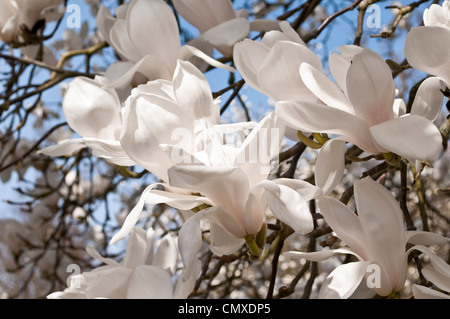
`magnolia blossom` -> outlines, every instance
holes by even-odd
[[[277,21],[272,20],[258,19],[251,22],[248,21],[248,9],[234,10],[231,0],[175,0],[174,5],[177,12],[187,21],[198,29],[201,34],[201,37],[213,46],[225,56],[232,56],[233,52],[233,47],[236,42],[240,41],[248,36],[250,30],[265,31],[275,29],[279,29]]]
[[[194,281],[190,282],[180,280],[174,288],[172,278],[177,268],[178,254],[175,240],[169,235],[164,236],[156,250],[154,246],[156,237],[152,229],[146,231],[141,228],[135,227],[131,233],[127,243],[126,251],[123,261],[119,263],[112,259],[103,257],[94,249],[88,246],[87,251],[92,257],[106,264],[91,271],[71,276],[69,287],[63,291],[50,294],[47,298],[51,299],[76,298],[89,298],[139,299],[148,298],[153,299],[186,298],[193,288]]]
[[[419,250],[434,260],[439,259],[425,245],[430,245],[446,243],[449,239],[434,233],[419,231],[405,231],[402,212],[391,192],[369,177],[354,182],[354,193],[358,215],[345,205],[336,199],[326,196],[319,199],[318,204],[321,213],[326,221],[336,234],[348,247],[331,250],[324,250],[310,253],[296,252],[288,252],[287,255],[293,258],[303,258],[314,261],[321,261],[329,258],[337,254],[351,254],[357,257],[358,261],[340,265],[331,272],[325,280],[319,293],[319,298],[349,298],[356,290],[366,275],[370,275],[373,269],[378,269],[376,282],[371,282],[376,293],[382,296],[387,296],[402,289],[406,279],[408,255],[414,250]],[[414,246],[406,250],[408,244],[413,244]]]
[[[291,27],[288,22],[284,21],[279,23],[281,31],[275,30],[267,32],[263,37],[260,42],[247,39],[237,43],[234,47],[233,57],[236,67],[246,82],[253,88],[266,95],[276,101],[285,100],[310,100],[314,103],[317,99],[308,89],[298,73],[298,69],[302,63],[308,63],[320,70],[322,69],[322,64],[320,60],[306,45],[297,33]]]
[[[335,79],[336,83],[323,74],[317,67],[308,63],[302,63],[299,69],[300,75],[304,83],[323,103],[315,103],[303,100],[276,102],[276,113],[294,128],[309,132],[339,134],[341,139],[356,145],[366,152],[373,154],[392,152],[411,160],[432,160],[442,148],[442,138],[438,129],[432,122],[439,112],[442,105],[443,98],[442,94],[436,94],[443,86],[441,81],[437,78],[431,78],[424,81],[418,91],[410,114],[405,114],[405,103],[400,99],[395,99],[395,87],[391,72],[388,66],[378,54],[372,50],[351,45],[338,48],[341,54],[331,54],[329,63],[331,72]]]
[[[162,79],[171,80],[175,70],[178,59],[186,60],[195,55],[200,57],[212,65],[225,68],[233,72],[232,68],[213,59],[198,49],[188,45],[181,46],[177,22],[172,9],[162,0],[133,0],[118,6],[115,18],[105,6],[101,5],[97,18],[97,25],[102,36],[107,43],[111,45],[120,56],[122,61],[117,61],[110,66],[104,75],[110,80],[112,86],[118,88],[124,88],[130,84],[134,78],[135,84],[140,84],[150,80]]]
[[[55,15],[52,10],[63,4],[63,0],[42,0],[38,1],[34,0],[0,0],[0,40],[7,42],[13,41],[16,36],[19,32],[21,26],[25,26],[30,30],[34,27],[35,23],[43,19],[47,21],[53,20],[59,16],[59,14]]]
[[[450,1],[444,1],[442,5],[434,4],[424,11],[423,18],[424,26],[415,27],[410,30],[405,40],[405,45],[404,52],[409,64],[415,68],[422,71],[438,77],[445,81],[446,85],[450,87],[450,56],[448,48],[450,44]]]
[[[122,114],[120,101],[115,90],[111,88],[104,87],[104,78],[98,77],[94,80],[83,77],[76,77],[69,85],[63,98],[62,107],[65,118],[68,124],[81,138],[64,140],[54,145],[44,148],[38,152],[50,156],[56,156],[69,155],[85,147],[92,147],[93,154],[98,157],[104,158],[117,165],[130,166],[135,165],[135,162],[129,158],[120,145],[120,133],[122,125]]]

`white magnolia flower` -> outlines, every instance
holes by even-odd
[[[21,26],[25,26],[30,30],[34,27],[35,23],[43,19],[47,21],[47,22],[55,19],[55,15],[51,13],[51,10],[63,4],[63,0],[42,0],[38,1],[34,0],[0,0],[0,40],[6,42],[13,41],[19,32]]]
[[[70,286],[63,291],[50,294],[47,298],[51,299],[74,298],[89,298],[140,299],[147,298],[151,299],[186,298],[193,289],[195,282],[179,280],[175,287],[172,282],[172,278],[176,271],[178,259],[178,252],[175,241],[169,234],[163,237],[157,249],[154,248],[155,236],[153,229],[146,231],[141,228],[136,227],[132,231],[128,240],[124,260],[120,263],[112,259],[102,257],[95,249],[88,247],[87,251],[92,257],[106,264],[91,271],[72,276]]]
[[[446,85],[450,87],[450,54],[448,48],[450,44],[450,1],[444,1],[442,5],[432,4],[429,9],[425,9],[423,17],[424,26],[415,27],[410,30],[405,40],[405,45],[404,52],[408,62],[412,66],[417,69],[440,78],[445,81]]]
[[[106,159],[117,165],[130,166],[135,165],[135,162],[129,158],[120,145],[120,133],[122,125],[122,113],[120,101],[115,90],[104,86],[102,77],[98,77],[94,80],[83,77],[76,77],[69,85],[63,98],[62,107],[65,118],[69,126],[81,137],[74,139],[64,140],[54,145],[45,148],[39,151],[39,153],[51,156],[56,156],[69,155],[85,147],[92,147],[93,154],[98,157]]]
[[[265,34],[260,42],[246,39],[235,44],[234,49],[233,58],[237,69],[245,80],[251,87],[276,101],[285,100],[310,100],[315,102],[317,99],[307,88],[298,73],[298,69],[302,63],[308,63],[320,70],[322,69],[322,64],[319,58],[309,49],[301,38],[292,28],[288,22],[284,21],[279,23],[281,31],[270,31]]]
[[[114,48],[122,60],[114,63],[107,69],[105,76],[110,80],[111,86],[122,89],[131,83],[135,75],[140,74],[141,79],[135,78],[135,84],[145,83],[149,80],[163,79],[171,80],[175,70],[178,59],[186,60],[195,55],[200,57],[212,65],[233,71],[234,69],[211,58],[200,50],[188,45],[181,46],[177,21],[171,8],[162,0],[134,0],[119,6],[116,10],[116,17],[114,17],[105,6],[101,5],[97,18],[97,25],[104,40]]]
[[[338,48],[342,54],[331,54],[330,59],[330,69],[335,79],[336,83],[323,74],[320,69],[308,63],[302,63],[299,70],[303,83],[324,103],[315,103],[303,100],[295,101],[281,101],[276,103],[276,113],[292,127],[302,131],[337,134],[341,139],[356,145],[368,153],[375,154],[392,152],[411,160],[432,160],[442,148],[442,138],[438,129],[432,122],[439,112],[442,105],[443,98],[442,94],[436,94],[443,86],[441,81],[437,78],[430,78],[424,81],[418,91],[410,114],[405,114],[405,103],[400,99],[395,99],[395,87],[391,72],[388,66],[379,55],[372,50],[350,45]]]
[[[258,19],[251,22],[248,21],[248,9],[234,10],[231,0],[175,0],[174,5],[177,12],[188,22],[199,30],[201,37],[213,46],[225,56],[232,56],[233,52],[233,47],[235,43],[247,37],[251,30],[265,31],[275,29],[279,29],[277,21]]]
[[[319,294],[319,298],[349,298],[360,284],[366,275],[370,275],[374,269],[378,268],[377,279],[371,282],[376,293],[382,296],[387,296],[402,289],[406,280],[408,256],[413,250],[419,250],[434,260],[439,259],[425,245],[430,245],[446,243],[449,239],[434,233],[419,231],[405,231],[402,212],[397,202],[391,193],[380,184],[369,177],[354,182],[355,200],[358,214],[336,199],[325,196],[319,199],[318,204],[321,213],[326,221],[336,234],[348,247],[331,250],[324,250],[310,253],[298,252],[288,252],[287,255],[293,258],[303,258],[314,261],[321,261],[329,258],[337,254],[352,254],[360,261],[343,264],[331,272],[323,284]],[[415,245],[407,250],[407,244]]]

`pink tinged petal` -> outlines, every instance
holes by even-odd
[[[264,218],[264,214],[266,206],[266,203],[264,199],[264,190],[260,188],[252,188],[249,194],[249,196],[246,204],[244,217],[245,229],[248,234],[256,235],[260,230],[262,226]]]
[[[387,278],[388,282],[381,288],[392,291],[397,284],[401,271],[403,259],[406,247],[406,233],[404,225],[402,212],[397,202],[390,191],[377,182],[368,177],[361,180],[355,181],[354,188],[355,200],[363,232],[367,241],[367,246],[371,254],[372,260],[380,265]]]
[[[437,127],[429,120],[419,115],[411,114],[370,127],[370,130],[377,143],[383,147],[397,154],[409,159],[424,160],[432,160],[442,149],[442,137]]]
[[[121,123],[120,103],[115,90],[103,87],[99,82],[88,78],[81,77],[77,77],[70,83],[63,100],[62,105],[64,115],[70,127],[83,137],[90,137],[113,140],[118,140],[120,132]]]
[[[348,70],[346,84],[348,97],[352,104],[356,115],[371,125],[377,124],[393,118],[393,105],[395,93],[395,87],[390,68],[380,56],[375,52],[369,49],[365,49],[359,54],[355,55]]]
[[[177,267],[178,257],[178,250],[176,246],[176,242],[174,238],[170,235],[166,235],[162,239],[154,256],[153,260],[152,265],[156,266],[164,270],[170,274],[170,275],[174,275],[176,271]]]
[[[125,238],[132,230],[135,226],[146,203],[153,204],[167,203],[168,205],[179,209],[186,210],[196,207],[202,204],[209,205],[213,203],[204,197],[187,195],[154,190],[154,188],[161,184],[152,184],[145,189],[137,203],[127,217],[119,232],[115,234],[111,240],[111,245]]]
[[[248,19],[240,18],[236,18],[231,20],[226,21],[210,29],[202,34],[202,37],[208,42],[215,46],[220,47],[231,47],[237,42],[247,37],[247,36],[250,31],[250,25]],[[232,48],[230,48],[230,53],[232,53]]]
[[[448,86],[450,83],[450,52],[448,48],[450,45],[450,29],[439,27],[434,27],[415,27],[410,30],[405,40],[405,47],[404,52],[409,64],[415,68],[429,74],[437,76],[443,79]]]
[[[267,202],[271,210],[275,217],[292,228],[296,232],[300,234],[306,234],[312,231],[314,227],[313,222],[308,203],[301,195],[291,188],[286,186],[277,184],[274,182],[268,180],[260,183],[258,186],[263,187],[266,191],[266,196]]]
[[[126,296],[127,299],[168,299],[173,297],[173,287],[170,274],[166,271],[155,266],[147,265],[139,265],[131,275],[128,284]]]
[[[259,42],[253,41],[249,39],[244,39],[243,41],[235,44],[233,51],[233,56],[234,62],[239,72],[246,82],[253,88],[265,94],[267,94],[263,88],[259,84],[257,75],[258,71],[269,51],[269,48],[263,44]]]
[[[91,273],[92,277],[88,281],[88,286],[86,289],[86,296],[88,299],[101,298],[122,299],[126,298],[127,292],[127,287],[129,279],[133,272],[133,270],[128,268],[122,267],[112,267],[93,273]]]
[[[177,21],[171,8],[163,0],[138,0],[131,3],[127,12],[127,28],[128,34],[133,45],[139,53],[141,57],[150,54],[154,56],[161,61],[165,61],[171,70],[175,70],[177,56],[181,46]]]
[[[347,94],[347,82],[346,84],[347,74],[348,70],[351,64],[351,59],[340,54],[332,53],[329,57],[329,63],[330,71],[337,84],[344,93]]]
[[[355,292],[365,275],[370,262],[353,262],[345,264],[339,266],[330,273],[323,283],[318,296],[319,299],[347,299]]]
[[[316,100],[315,96],[306,88],[298,72],[300,65],[305,62],[309,63],[314,67],[321,69],[322,67],[320,59],[307,47],[298,43],[283,41],[278,41],[271,49],[264,62],[259,70],[257,75],[259,84],[269,92],[271,98],[275,100]]]
[[[247,178],[240,168],[218,167],[192,166],[172,166],[168,172],[170,184],[172,186],[191,189],[205,196],[213,202],[215,206],[222,206],[236,221],[243,229],[245,224],[244,217],[245,208],[249,193],[249,183]]]
[[[424,80],[419,87],[414,99],[411,109],[411,114],[416,114],[424,117],[430,120],[430,121],[434,121],[440,111],[442,107],[444,97],[441,91],[445,90],[446,86],[440,78],[435,77],[431,77]]]
[[[275,113],[279,116],[291,127],[302,131],[311,132],[326,133],[342,135],[343,139],[358,146],[369,153],[376,154],[386,151],[374,142],[368,126],[363,120],[348,113],[325,105],[306,102],[286,101],[276,103]]]
[[[83,148],[87,147],[87,146],[83,139],[79,137],[79,139],[64,140],[54,145],[46,147],[42,149],[37,152],[39,154],[43,154],[48,156],[52,156],[56,157],[61,156],[71,155]]]
[[[413,293],[415,299],[450,299],[450,296],[432,289],[430,288],[415,284],[412,289]]]
[[[364,260],[371,260],[372,256],[369,245],[366,238],[360,221],[358,217],[351,209],[341,202],[331,197],[324,197],[318,200],[318,205],[320,212],[324,217],[329,226],[330,226],[340,239]]]
[[[217,68],[221,68],[226,70],[230,72],[235,72],[234,68],[226,64],[220,62],[214,59],[199,49],[195,47],[188,45],[183,45],[179,51],[178,58],[182,60],[188,60],[195,56],[196,57],[201,59],[208,63],[210,65]]]
[[[350,102],[340,88],[319,70],[313,67],[307,63],[302,63],[299,70],[303,83],[325,104],[331,107],[333,107],[351,114],[355,114],[353,108]]]
[[[174,90],[178,104],[188,113],[193,115],[194,119],[200,119],[204,118],[214,123],[218,122],[219,114],[219,108],[214,104],[210,87],[204,75],[192,64],[190,62],[178,60],[173,82]]]
[[[427,246],[443,244],[448,243],[450,242],[450,238],[448,238],[436,233],[425,231],[407,231],[407,242],[414,245],[423,245]]]
[[[238,238],[234,236],[229,234],[223,227],[217,224],[211,224],[210,229],[210,249],[215,255],[220,256],[233,254],[235,252],[240,248],[241,248],[245,241],[242,237]]]
[[[139,227],[134,227],[131,232],[127,242],[126,252],[124,257],[123,266],[129,268],[133,269],[140,265],[144,264],[146,258],[146,254],[145,254],[147,246],[147,232],[143,229]]]
[[[324,144],[317,157],[315,169],[315,184],[323,190],[324,195],[331,193],[340,181],[343,175],[345,167],[345,142],[337,139],[331,139]]]

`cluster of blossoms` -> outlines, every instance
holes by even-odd
[[[428,247],[448,243],[450,239],[432,232],[407,230],[402,210],[393,194],[375,179],[370,176],[355,180],[353,189],[357,213],[333,195],[344,174],[346,151],[351,144],[365,154],[396,168],[409,162],[415,168],[425,161],[431,163],[443,149],[442,134],[433,122],[441,111],[446,86],[450,85],[449,65],[450,4],[434,5],[424,13],[425,26],[412,29],[405,43],[405,53],[411,66],[432,75],[421,83],[409,110],[402,99],[396,97],[397,90],[388,64],[373,50],[354,45],[342,45],[328,59],[333,82],[324,72],[321,59],[312,51],[287,21],[259,20],[249,22],[247,10],[234,10],[231,0],[173,0],[175,10],[199,31],[200,37],[182,46],[176,17],[171,7],[164,0],[132,0],[119,6],[114,15],[102,5],[97,14],[97,27],[104,41],[115,50],[120,60],[109,66],[105,73],[94,78],[77,77],[67,86],[62,105],[65,119],[78,138],[64,140],[41,150],[41,154],[52,156],[70,155],[88,146],[94,155],[122,168],[139,165],[160,180],[148,186],[111,241],[111,245],[128,237],[125,257],[121,263],[101,256],[94,248],[88,247],[87,254],[107,265],[71,277],[71,285],[63,291],[50,294],[48,298],[188,298],[202,270],[198,255],[207,236],[210,251],[218,256],[231,255],[246,245],[251,256],[259,257],[265,249],[268,220],[274,219],[297,234],[306,235],[313,231],[315,222],[310,211],[310,201],[316,202],[322,218],[346,247],[310,252],[291,251],[283,253],[286,258],[322,261],[338,254],[354,255],[355,259],[334,269],[322,284],[318,298],[349,298],[357,294],[392,296],[404,287],[411,253],[420,252],[429,259],[421,273],[441,291],[420,285],[414,285],[414,298],[449,297],[450,266]],[[275,101],[275,109],[258,122],[220,123],[220,97],[214,97],[204,73],[209,67],[222,68],[231,72],[238,71],[248,85]],[[313,181],[274,176],[285,137],[319,149]],[[164,204],[181,211],[185,220],[179,232],[158,238],[153,230],[137,226],[145,206]],[[45,10],[62,1],[38,1],[43,7],[21,10],[20,6],[32,1],[17,1],[0,2],[11,14],[5,19],[6,9],[0,11],[0,39],[10,42],[16,29],[14,21],[22,19],[25,24],[37,12],[46,19]],[[369,277],[374,265],[379,274],[372,286],[364,279]],[[215,49],[235,67],[212,58]],[[255,31],[264,35],[259,40],[253,40],[248,36]]]

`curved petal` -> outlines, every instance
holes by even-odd
[[[324,250],[313,252],[301,252],[293,251],[283,252],[282,255],[288,258],[295,259],[304,259],[317,262],[323,261],[338,254],[348,254],[356,256],[361,261],[361,257],[351,250],[347,248],[340,248],[338,249],[328,250]]]
[[[168,299],[173,297],[173,287],[170,274],[166,271],[158,267],[149,265],[139,265],[131,275],[129,279],[126,296],[127,299]]]
[[[366,273],[369,262],[353,262],[345,264],[339,266],[330,273],[323,283],[318,296],[319,299],[348,299],[358,287],[360,283],[363,279]]]
[[[121,146],[119,141],[104,140],[91,138],[83,138],[84,141],[87,147],[90,147],[92,150],[92,154],[97,157],[106,159],[114,164],[122,166],[133,166],[137,164],[134,160],[130,159]]]
[[[199,49],[189,45],[184,44],[179,51],[178,58],[182,60],[188,60],[192,58],[194,56],[203,60],[213,67],[220,68],[224,69],[230,72],[235,72],[234,68],[226,64],[220,62],[214,59]]]
[[[397,202],[390,191],[377,182],[368,177],[355,181],[354,186],[355,201],[358,211],[361,226],[366,238],[368,247],[370,249],[372,260],[379,264],[389,281],[387,285],[393,285],[392,289],[386,286],[385,289],[392,291],[397,284],[401,272],[402,262],[406,247],[406,235],[402,212]]]
[[[316,97],[306,88],[298,72],[300,65],[305,62],[310,64],[318,69],[322,69],[321,61],[308,47],[294,42],[282,41],[278,41],[271,49],[260,68],[257,74],[258,82],[262,87],[270,93],[269,97],[275,100],[304,100],[315,101]]]
[[[271,210],[277,219],[288,225],[295,231],[300,234],[306,234],[312,231],[314,227],[312,216],[309,210],[309,206],[306,200],[298,193],[296,191],[289,187],[267,180],[258,184],[259,187],[263,187],[266,191],[266,199]]]
[[[342,135],[346,141],[356,145],[368,152],[374,154],[386,151],[374,142],[368,126],[364,121],[346,112],[320,104],[306,102],[288,101],[276,102],[275,112],[290,126],[296,129],[307,132],[314,132],[336,134]]]
[[[219,113],[219,107],[213,103],[212,93],[208,82],[203,74],[192,64],[190,62],[178,60],[173,82],[174,90],[178,104],[187,112],[193,115],[194,119],[200,119],[204,118],[210,121],[214,124],[218,123]]]
[[[412,244],[415,245],[426,245],[426,246],[443,244],[446,243],[450,242],[450,238],[448,238],[436,233],[425,231],[407,231],[407,242]]]
[[[133,269],[140,265],[144,264],[146,258],[147,242],[147,232],[143,229],[139,227],[134,227],[131,232],[127,242],[126,252],[124,258],[123,262],[123,266],[129,268]]]
[[[218,256],[229,255],[237,251],[246,241],[242,238],[237,238],[229,234],[222,226],[212,223],[210,227],[210,238],[211,242],[210,245],[210,249],[214,254]]]
[[[153,260],[152,265],[156,266],[168,272],[172,275],[174,275],[177,268],[178,256],[178,251],[175,240],[169,233],[168,235],[164,236],[161,241],[155,254]]]
[[[383,147],[397,154],[409,159],[424,160],[432,160],[442,149],[442,137],[437,127],[429,120],[421,116],[413,114],[410,114],[370,127],[370,130],[377,143]]]
[[[110,243],[113,244],[125,238],[131,231],[138,221],[144,206],[147,203],[155,205],[156,204],[165,203],[173,207],[184,210],[193,208],[203,204],[212,205],[211,201],[204,197],[160,191],[153,189],[157,186],[162,184],[152,184],[145,189],[137,203],[133,208],[126,218],[119,232],[116,233],[112,238]]]
[[[240,168],[218,167],[192,166],[172,166],[168,172],[170,184],[172,186],[191,189],[197,191],[211,200],[215,206],[221,206],[231,214],[239,225],[243,228],[245,227],[244,215],[246,203],[249,195],[249,185],[248,180]]]
[[[370,125],[374,125],[394,118],[393,109],[393,105],[395,93],[395,87],[390,68],[380,56],[375,52],[369,49],[365,49],[360,53],[355,55],[349,68],[347,74],[346,89],[347,87],[347,95],[353,106],[356,116],[360,117]]]
[[[58,143],[54,145],[49,146],[37,151],[38,154],[43,154],[49,156],[54,156],[54,157],[70,155],[87,146],[83,139],[79,138],[80,139],[73,139],[61,141]]]
[[[350,114],[354,114],[353,107],[341,89],[319,70],[315,68],[306,62],[301,64],[299,70],[303,83],[323,102],[327,105],[341,110]]]
[[[83,137],[92,137],[101,139],[118,140],[121,126],[121,106],[117,95],[114,89],[106,88],[96,81],[85,77],[76,77],[69,85],[63,99],[62,108],[66,119],[70,127]]]
[[[426,118],[433,122],[441,110],[443,102],[444,96],[441,91],[445,89],[445,85],[441,79],[436,77],[431,77],[424,80],[419,87],[414,99],[411,109],[411,114],[416,114]]]
[[[280,22],[279,20],[259,19],[255,19],[251,21],[250,22],[250,30],[253,31],[262,32],[266,32],[274,30],[281,30],[280,27]]]
[[[171,8],[164,1],[158,0],[138,0],[130,3],[126,16],[128,36],[141,57],[151,54],[161,61],[165,61],[172,73],[175,68],[177,57],[181,46],[177,21]]]
[[[112,267],[93,273],[86,273],[90,276],[87,279],[88,285],[86,289],[86,296],[88,299],[101,298],[122,299],[126,298],[127,292],[127,285],[130,277],[134,270],[128,268],[122,267]]]
[[[413,290],[413,294],[415,299],[450,299],[450,296],[432,289],[430,288],[414,284],[412,290]]]
[[[202,34],[202,37],[208,42],[215,46],[219,47],[223,46],[227,47],[231,47],[237,42],[247,37],[247,36],[250,31],[250,25],[248,19],[240,18],[234,18],[236,19],[229,20],[214,27],[208,30]]]
[[[450,266],[444,262],[442,262],[443,266],[447,266],[446,267],[447,272],[445,273],[438,270],[432,266],[431,265],[427,265],[422,269],[422,273],[425,278],[429,281],[433,283],[436,287],[445,291],[450,292]]]
[[[116,20],[112,15],[110,11],[102,4],[100,4],[99,9],[97,13],[96,19],[96,23],[98,30],[104,41],[110,44],[111,44],[110,31],[116,21]]]
[[[331,139],[326,142],[321,149],[316,160],[315,171],[315,184],[323,190],[324,195],[331,193],[340,181],[344,173],[345,167],[345,142],[337,139]]]
[[[445,81],[447,85],[450,85],[450,53],[448,49],[450,45],[450,29],[439,27],[430,26],[426,27],[415,27],[410,30],[405,40],[405,45],[404,52],[409,64],[415,68],[424,72],[440,77]]]
[[[365,260],[371,260],[372,258],[366,238],[358,216],[346,205],[336,199],[329,197],[323,197],[319,199],[318,204],[319,209],[325,220],[328,224],[342,241],[351,248],[351,249]]]

